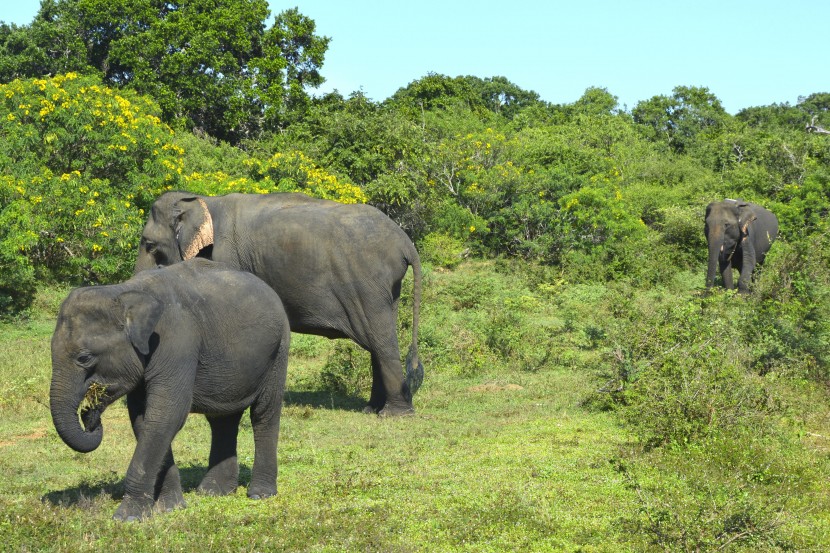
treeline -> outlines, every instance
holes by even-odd
[[[734,116],[727,113],[716,96],[706,88],[677,86],[672,93],[643,100],[627,112],[606,89],[590,88],[573,104],[554,105],[500,77],[425,75],[379,103],[359,93],[310,96],[319,82],[328,38],[315,35],[314,23],[294,9],[279,14],[266,30],[267,6],[263,0],[226,1],[218,14],[212,2],[55,0],[44,2],[32,25],[0,25],[0,248],[0,305],[5,312],[25,308],[37,281],[108,282],[128,277],[141,226],[152,199],[165,189],[189,189],[212,194],[296,190],[347,201],[366,201],[380,208],[407,230],[432,262],[453,264],[463,252],[478,256],[519,258],[558,268],[572,280],[602,281],[624,279],[653,284],[667,281],[679,269],[698,266],[704,258],[701,212],[709,201],[736,196],[759,203],[779,214],[783,239],[796,243],[824,232],[830,200],[830,137],[806,130],[830,127],[830,93],[814,93],[790,104],[746,108]]]

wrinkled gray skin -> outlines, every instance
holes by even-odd
[[[747,294],[755,266],[763,263],[765,256],[778,233],[778,221],[775,215],[761,206],[740,200],[726,200],[710,203],[706,208],[705,231],[709,250],[706,286],[713,287],[717,271],[721,273],[725,289],[734,289],[732,270],[739,270],[738,291]]]
[[[90,452],[100,445],[103,432],[100,416],[106,407],[125,394],[137,445],[126,474],[124,497],[113,518],[133,521],[150,515],[155,510],[171,510],[184,504],[178,469],[174,463],[171,442],[191,412],[205,414],[211,426],[212,438],[208,471],[198,488],[201,492],[219,495],[232,493],[238,487],[237,433],[242,414],[249,406],[256,449],[247,496],[257,499],[276,494],[278,435],[290,337],[288,322],[278,295],[258,278],[200,258],[172,267],[144,272],[121,284],[74,289],[61,306],[51,348],[53,370],[50,393],[50,406],[54,425],[63,441],[78,452]],[[80,407],[93,382],[106,390],[98,405]]]
[[[326,200],[313,199],[303,194],[234,194],[218,197],[208,197],[179,192],[169,192],[158,198],[153,205],[143,232],[136,263],[136,272],[181,261],[192,255],[209,258],[257,275],[278,292],[287,312],[292,331],[334,338],[349,338],[371,353],[373,384],[366,412],[394,415],[413,413],[412,397],[423,378],[423,368],[417,358],[417,338],[421,281],[421,264],[413,243],[398,225],[377,209],[367,205],[346,205]],[[401,363],[397,334],[397,313],[401,284],[409,266],[413,267],[414,280],[412,340],[405,379]]]

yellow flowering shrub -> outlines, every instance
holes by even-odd
[[[184,188],[192,192],[208,195],[219,195],[233,193],[254,193],[261,194],[279,192],[301,192],[310,196],[337,201],[341,203],[366,203],[367,197],[360,187],[342,180],[318,166],[302,152],[293,151],[286,153],[277,153],[265,160],[253,157],[245,159],[244,163],[248,170],[248,176],[234,176],[221,171],[215,171],[207,173],[193,172],[183,176]]]
[[[158,107],[148,98],[102,86],[95,78],[70,73],[51,78],[18,80],[0,86],[0,169],[0,310],[3,302],[3,283],[11,280],[12,267],[26,267],[32,278],[68,280],[74,282],[106,282],[129,277],[146,211],[156,196],[165,190],[181,187],[184,151],[174,143],[174,132],[158,118]]]

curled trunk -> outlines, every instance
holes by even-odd
[[[103,428],[100,423],[100,409],[87,410],[82,413],[83,425],[77,411],[83,400],[87,390],[82,381],[74,385],[64,385],[56,380],[54,375],[50,391],[50,409],[54,425],[61,439],[73,450],[84,453],[95,450],[101,443],[103,432]]]

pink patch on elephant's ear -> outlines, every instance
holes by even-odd
[[[192,241],[188,244],[183,254],[183,259],[186,260],[196,257],[200,250],[214,243],[214,233],[211,215],[204,201],[200,198],[198,201],[203,210],[204,215],[204,219]]]

